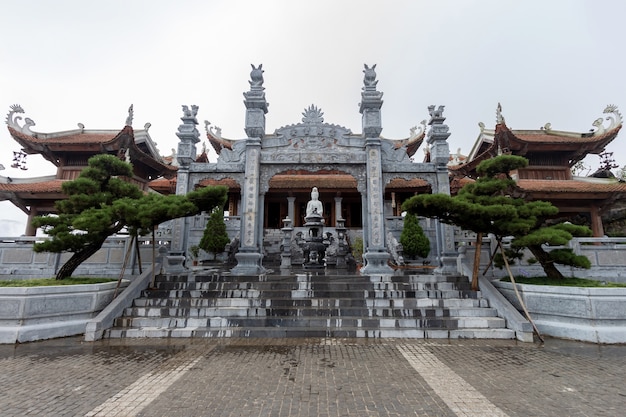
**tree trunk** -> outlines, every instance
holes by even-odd
[[[548,278],[555,279],[562,279],[564,278],[562,274],[556,267],[549,255],[541,246],[537,245],[528,246],[528,248],[541,265]]]
[[[471,288],[474,291],[478,291],[479,287],[478,282],[478,277],[480,266],[480,260],[482,244],[482,239],[483,235],[480,231],[476,235],[475,250],[472,275]]]
[[[61,280],[70,277],[78,266],[79,266],[85,261],[99,250],[104,242],[93,243],[83,249],[79,251],[74,253],[70,259],[60,268],[56,276],[56,280]]]

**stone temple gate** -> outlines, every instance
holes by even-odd
[[[449,160],[448,126],[444,124],[443,106],[431,106],[428,134],[425,120],[419,128],[412,128],[410,137],[394,140],[382,137],[381,109],[383,93],[377,90],[375,67],[365,66],[359,111],[362,115],[362,132],[357,133],[338,125],[325,123],[321,109],[313,105],[304,110],[302,122],[278,128],[271,134],[266,133],[265,118],[268,108],[264,90],[262,66],[252,65],[250,90],[244,93],[246,110],[245,129],[247,137],[239,139],[224,139],[219,129],[209,128],[209,123],[205,122],[208,139],[218,153],[217,163],[201,162],[196,157],[196,146],[200,141],[197,117],[198,106],[183,106],[184,114],[177,133],[179,140],[177,156],[179,166],[176,185],[176,194],[184,194],[198,186],[221,184],[229,186],[229,213],[239,217],[239,247],[235,256],[237,263],[231,273],[243,275],[263,273],[263,231],[268,228],[280,229],[282,221],[287,217],[295,227],[302,224],[306,202],[312,187],[319,187],[321,201],[327,205],[324,211],[326,225],[333,227],[340,222],[349,228],[362,230],[364,246],[364,265],[361,271],[365,274],[390,272],[387,237],[389,220],[400,215],[401,202],[419,192],[450,193],[447,164]],[[442,273],[456,273],[453,230],[449,226],[435,222],[435,255]],[[172,251],[185,252],[191,219],[179,219],[174,231]],[[425,139],[428,146],[425,162],[414,162],[411,158]]]

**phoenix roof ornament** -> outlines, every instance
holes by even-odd
[[[22,126],[19,125],[19,121],[23,118],[17,114],[25,113],[22,107],[18,104],[10,105],[10,110],[6,118],[6,124],[10,127],[27,135],[32,136],[36,135],[30,129],[30,127],[35,126],[35,122],[29,118],[24,118],[24,125]]]

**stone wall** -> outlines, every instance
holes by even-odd
[[[0,343],[6,344],[20,342],[24,342],[75,335],[84,333],[87,321],[93,318],[109,304],[113,298],[118,283],[114,281],[109,283],[77,285],[36,287],[0,287]],[[120,285],[119,292],[128,285],[128,281],[124,280]]]
[[[70,257],[71,253],[35,253],[32,249],[35,242],[44,238],[36,237],[21,237],[17,238],[0,238],[0,279],[14,279],[40,277],[53,277],[59,269]],[[135,245],[129,248],[131,239],[127,236],[109,238],[99,251],[78,267],[73,276],[89,276],[118,277],[122,268],[126,255],[130,249],[129,257],[124,276],[131,276],[139,274],[139,265],[136,255],[137,251]],[[153,258],[152,241],[141,237],[139,247],[142,269],[151,267]],[[158,246],[169,246],[169,240],[160,239],[155,242],[157,250],[154,255],[158,257]]]
[[[595,279],[610,282],[626,283],[626,238],[573,238],[567,247],[572,248],[576,254],[585,255],[590,261],[592,266],[590,270],[563,266],[558,266],[559,270],[566,276],[573,277]],[[522,261],[510,266],[515,276],[540,276],[545,274],[538,263],[533,264],[527,261],[533,256],[528,251]],[[471,272],[474,255],[474,238],[468,235],[464,239],[460,239],[458,247],[459,253],[459,261],[469,266]],[[487,238],[483,240],[481,251],[481,275],[486,268],[491,255],[495,249],[495,241]],[[505,269],[500,269],[491,267],[484,276],[494,278],[500,278],[508,275]]]

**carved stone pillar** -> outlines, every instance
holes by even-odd
[[[258,214],[261,210],[259,187],[260,153],[260,139],[248,138],[246,144],[245,161],[245,175],[244,186],[242,190],[242,206],[240,234],[240,248],[235,257],[239,263],[230,272],[237,275],[256,275],[264,272],[265,270],[262,266],[262,255],[259,243],[263,239],[259,234],[262,229],[262,219]]]
[[[251,74],[250,91],[244,93],[246,110],[245,130],[248,136],[245,152],[245,177],[242,189],[242,202],[240,242],[240,248],[235,257],[238,263],[230,272],[236,275],[255,275],[264,273],[265,269],[262,265],[263,215],[263,197],[260,192],[260,178],[261,140],[265,133],[265,115],[268,110],[268,104],[265,99],[263,84],[263,75],[262,64],[256,69],[253,64]]]
[[[436,110],[434,104],[428,107],[431,117],[428,124],[431,126],[427,138],[427,142],[430,146],[431,152],[431,160],[436,166],[437,188],[434,192],[450,195],[449,179],[447,165],[450,155],[449,146],[447,139],[450,135],[448,126],[444,124],[445,118],[443,116],[444,106],[440,106]],[[435,269],[435,273],[448,274],[457,274],[457,253],[454,243],[454,231],[453,226],[438,221],[435,223],[437,239],[439,267]]]
[[[377,83],[375,69],[376,65],[370,68],[365,64],[364,75],[364,84],[360,106],[360,112],[362,116],[362,126],[365,142],[367,180],[367,219],[368,227],[364,234],[364,243],[366,250],[363,256],[366,265],[360,271],[365,274],[394,272],[388,264],[390,256],[386,248],[385,233],[384,204],[384,183],[382,177],[382,157],[380,135],[382,130],[381,115],[382,99],[383,93],[376,90]]]
[[[191,105],[191,109],[186,105],[182,105],[183,115],[181,119],[183,123],[179,126],[176,134],[179,138],[177,157],[179,168],[177,172],[177,176],[176,195],[183,195],[187,194],[191,188],[189,171],[190,165],[195,159],[197,150],[196,145],[200,140],[200,134],[196,127],[198,124],[196,117],[198,109],[198,105]],[[189,233],[189,218],[180,218],[173,221],[172,238],[168,260],[169,270],[174,271],[182,269],[182,263],[185,259],[185,255],[187,248],[187,237]]]

